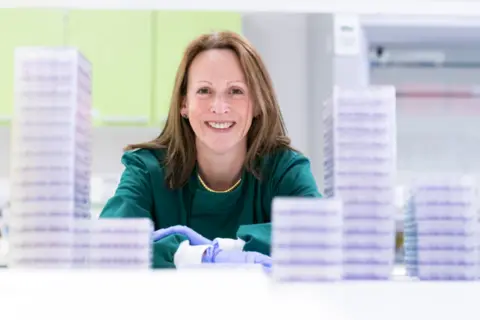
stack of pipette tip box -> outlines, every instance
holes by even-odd
[[[395,214],[396,144],[395,103],[396,105],[395,88],[387,86],[374,86],[362,89],[349,89],[335,88],[332,99],[326,105],[324,111],[324,172],[325,196],[341,199],[343,203],[344,231],[343,245],[344,279],[386,280],[390,278],[393,271],[395,252],[395,237],[396,231]]]
[[[272,205],[272,249],[271,253],[273,261],[272,275],[274,280],[280,282],[304,282],[337,281],[342,279],[343,271],[342,243],[343,235],[342,202],[334,199],[302,198],[289,197],[291,198],[275,198]]]
[[[74,246],[74,231],[76,219],[89,219],[90,175],[91,160],[90,147],[91,65],[77,50],[66,48],[18,48],[15,52],[15,104],[12,128],[11,173],[11,209],[9,243],[9,267],[70,267],[75,263]]]
[[[405,260],[407,274],[420,280],[476,280],[478,276],[478,234],[477,189],[475,181],[472,177],[437,176],[418,180],[412,188],[410,197],[406,207],[404,230],[405,242],[404,240]]]
[[[152,225],[148,219],[111,219],[99,221],[90,219],[91,143],[91,64],[74,48],[42,48],[18,48],[15,52],[15,105],[12,126],[11,161],[11,205],[9,223],[9,238],[8,267],[13,268],[150,268],[151,252],[150,253]]]

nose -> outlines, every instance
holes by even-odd
[[[227,113],[228,112],[230,107],[229,105],[221,95],[218,95],[214,100],[212,103],[211,110],[211,112],[219,114]]]

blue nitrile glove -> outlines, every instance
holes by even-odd
[[[167,228],[161,229],[154,231],[153,236],[153,240],[154,242],[162,239],[170,235],[177,234],[182,235],[188,238],[191,245],[201,245],[212,244],[212,241],[204,237],[190,228],[185,226],[178,225]]]
[[[250,252],[234,250],[224,250],[220,249],[219,245],[217,240],[213,240],[213,245],[206,250],[202,259],[202,263],[219,263],[242,264],[261,264],[268,272],[272,265],[272,261],[271,257],[261,254],[257,252]]]

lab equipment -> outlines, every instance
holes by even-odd
[[[0,241],[4,241],[8,232],[8,222],[10,205],[9,201],[10,197],[10,184],[8,179],[0,179],[0,237]]]
[[[272,259],[269,257],[260,253],[254,252],[243,251],[235,250],[221,250],[218,240],[214,240],[212,245],[207,248],[202,259],[202,263],[213,263],[244,264],[260,264],[269,269],[272,265]]]
[[[408,274],[421,280],[475,280],[478,276],[478,236],[479,232],[477,212],[478,208],[477,199],[477,187],[473,177],[466,176],[440,175],[434,177],[422,178],[417,178],[412,188],[411,195],[405,214],[405,260]]]
[[[11,169],[10,177],[11,201],[9,224],[9,242],[8,265],[12,268],[21,267],[46,268],[72,267],[76,260],[74,252],[75,234],[75,221],[89,219],[91,148],[91,65],[75,48],[16,48],[15,53],[15,106],[12,124]]]
[[[371,86],[366,88],[352,89],[335,87],[332,99],[326,104],[323,114],[324,136],[324,166],[325,196],[341,199],[343,203],[343,263],[344,279],[389,279],[393,271],[395,255],[395,193],[396,159],[395,88],[390,86]]]
[[[272,274],[275,281],[282,282],[334,281],[341,280],[343,275],[343,206],[341,201],[336,199],[280,197],[275,199],[272,205],[272,253],[273,265]]]
[[[163,239],[168,236],[174,234],[178,234],[183,235],[187,237],[191,245],[200,245],[211,244],[212,241],[204,237],[195,231],[190,228],[185,226],[178,225],[174,226],[157,230],[153,234],[153,241],[157,241]]]
[[[91,220],[90,225],[90,230],[88,256],[88,264],[89,268],[98,269],[150,269],[152,262],[152,243],[153,225],[150,219],[144,218],[136,219],[109,219]]]
[[[417,246],[416,244],[417,240],[415,220],[415,209],[413,197],[411,193],[404,207],[404,260],[406,275],[413,278],[417,276]]]

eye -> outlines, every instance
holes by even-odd
[[[242,89],[238,88],[232,88],[230,91],[231,94],[236,95],[243,95],[244,93]]]
[[[204,95],[206,95],[210,93],[210,89],[206,87],[202,87],[204,88],[201,88],[197,90],[197,94]]]

